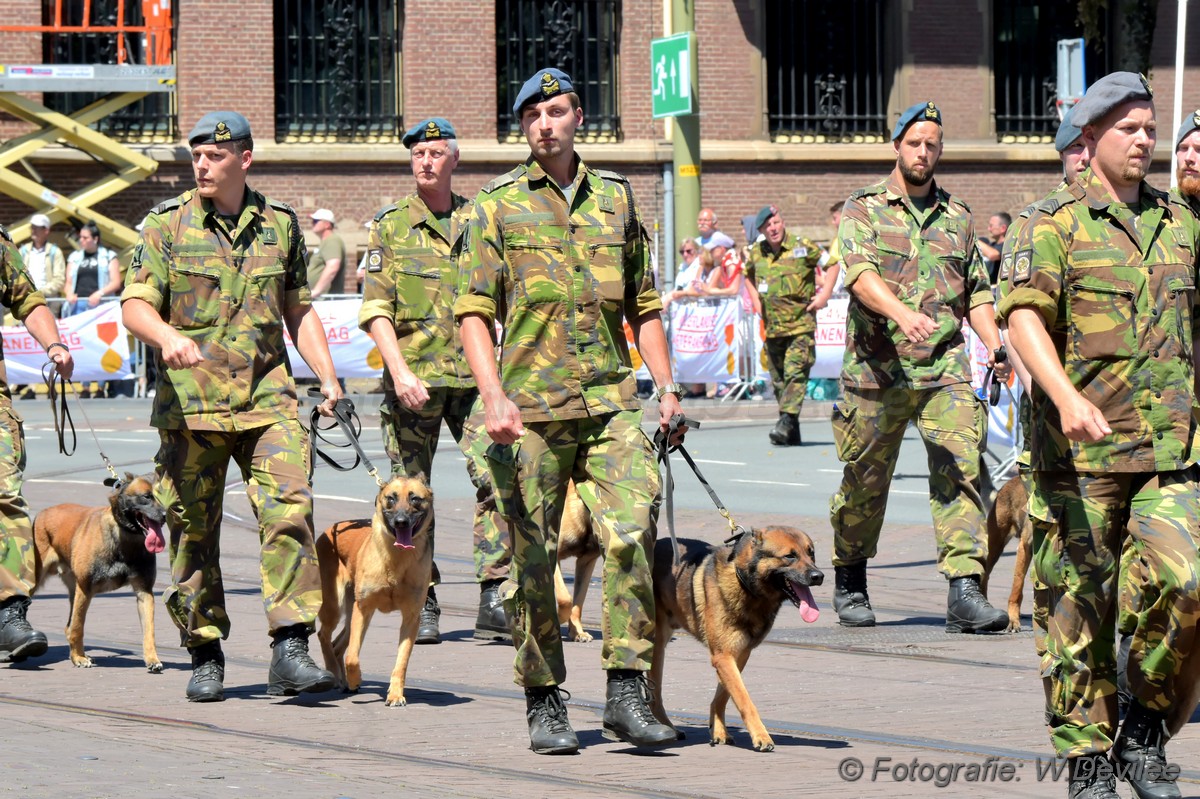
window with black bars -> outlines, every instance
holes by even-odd
[[[1003,141],[1039,141],[1052,139],[1058,128],[1060,119],[1057,104],[1057,41],[1082,37],[1082,31],[1078,21],[1076,4],[1052,0],[1006,0],[993,3],[994,45],[993,65],[997,136]],[[1091,81],[1108,73],[1108,57],[1089,42],[1085,49],[1085,74]]]
[[[276,140],[283,142],[396,142],[402,135],[399,70],[401,57],[400,36],[403,9],[400,0],[275,0],[274,10],[276,117]]]
[[[885,28],[886,0],[795,0],[765,3],[765,46],[768,100],[768,122],[772,137],[778,141],[815,142],[882,141],[887,127],[887,105],[892,76],[885,53]]]
[[[176,96],[174,92],[156,92],[103,118],[91,127],[118,140],[129,142],[172,142],[178,139]],[[44,62],[48,64],[81,64],[86,65],[117,64],[117,33],[44,33],[42,41]],[[46,92],[43,104],[54,111],[70,115],[103,97],[107,93],[63,92]],[[90,0],[91,26],[113,26],[117,24],[118,0]],[[85,0],[66,0],[62,3],[63,25],[73,26],[84,25]],[[144,63],[142,36],[127,33],[125,43],[129,63]],[[128,1],[124,3],[125,24],[135,26],[144,25],[141,3]],[[42,0],[42,25],[55,25],[55,0]]]
[[[621,0],[496,0],[498,128],[500,141],[516,141],[523,139],[518,122],[513,117],[512,106],[523,83],[538,70],[547,67],[558,68],[570,75],[584,112],[584,125],[576,135],[584,141],[614,141],[620,139],[620,121],[618,105],[618,62],[621,10]]]

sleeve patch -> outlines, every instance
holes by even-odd
[[[1014,253],[1012,265],[1011,280],[1013,284],[1019,284],[1029,281],[1031,274],[1031,265],[1032,249],[1025,249]]]
[[[374,249],[369,251],[367,259],[367,272],[382,272],[382,250]]]

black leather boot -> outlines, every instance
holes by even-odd
[[[1068,761],[1069,769],[1069,799],[1121,799],[1115,789],[1116,780],[1114,774],[1113,764],[1105,754],[1091,754],[1072,758]]]
[[[569,722],[563,695],[570,699],[570,694],[556,686],[527,688],[525,690],[531,750],[539,754],[572,754],[578,751],[579,742]]]
[[[1128,672],[1129,656],[1133,635],[1122,633],[1119,638],[1117,652],[1117,682],[1118,718],[1123,719],[1127,715],[1129,707],[1133,700],[1129,689]]]
[[[475,639],[512,642],[511,623],[506,612],[500,590],[503,579],[496,579],[482,582],[477,616],[473,635]]]
[[[640,747],[658,747],[677,740],[677,731],[672,727],[657,721],[650,707],[652,699],[649,683],[644,672],[625,669],[609,670],[603,725],[605,737],[618,740]]]
[[[1113,754],[1119,776],[1128,783],[1139,799],[1177,799],[1181,793],[1176,783],[1177,769],[1172,767],[1169,775],[1164,746],[1167,739],[1164,713],[1149,710],[1135,699],[1130,702],[1126,718],[1113,748]]]
[[[835,591],[833,597],[834,608],[838,615],[840,625],[850,627],[873,627],[877,623],[867,594],[866,561],[844,566],[835,566]]]
[[[225,661],[220,640],[215,640],[196,647],[189,648],[193,672],[186,689],[186,698],[192,702],[215,702],[224,701],[223,684]]]
[[[769,434],[769,439],[773,444],[781,446],[794,446],[802,444],[797,414],[787,413],[781,413],[779,419]]]
[[[947,605],[946,632],[953,633],[998,632],[1007,630],[1008,620],[1006,611],[993,607],[980,590],[978,577],[973,575],[950,579]]]
[[[31,598],[19,595],[11,597],[0,604],[0,662],[22,662],[28,658],[42,655],[47,651],[48,643],[45,635],[31,627],[26,618],[28,608],[31,602]]]
[[[334,675],[318,666],[309,653],[308,640],[311,631],[305,624],[297,624],[282,629],[273,634],[272,652],[267,693],[273,696],[289,696],[301,693],[318,693],[331,690],[335,684]]]
[[[437,644],[441,643],[439,627],[440,609],[433,586],[430,585],[424,605],[419,615],[419,625],[415,644]]]

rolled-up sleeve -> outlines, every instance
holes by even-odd
[[[997,309],[997,318],[1006,322],[1014,309],[1025,307],[1037,310],[1048,330],[1053,330],[1063,312],[1063,289],[1067,257],[1066,233],[1054,217],[1038,213],[1020,230],[1020,237],[1013,248],[1013,259],[1003,297]]]
[[[459,324],[464,316],[475,314],[484,317],[490,325],[495,322],[504,268],[503,234],[497,220],[497,204],[481,194],[475,201],[475,211],[465,234],[467,238],[460,257],[464,259],[460,273],[461,282],[458,297],[454,306],[454,317]]]
[[[879,275],[879,261],[874,230],[866,208],[860,200],[847,200],[838,231],[839,248],[844,271],[843,286],[849,288],[862,273],[870,270]]]
[[[169,271],[167,253],[170,246],[170,241],[163,226],[163,218],[157,215],[150,215],[145,220],[140,241],[135,247],[130,267],[127,271],[125,285],[121,295],[121,302],[131,299],[138,299],[146,302],[162,315],[169,292]]]

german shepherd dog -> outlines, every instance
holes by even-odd
[[[656,608],[655,644],[650,678],[654,687],[653,710],[660,722],[671,725],[663,704],[662,693],[665,651],[675,629],[683,628],[708,647],[719,682],[710,706],[710,741],[712,745],[733,743],[723,719],[728,700],[732,698],[751,736],[755,751],[771,751],[775,747],[743,682],[742,673],[752,651],[766,638],[785,599],[799,607],[801,618],[808,623],[816,621],[820,614],[810,589],[823,583],[823,574],[815,565],[813,543],[807,534],[793,527],[774,526],[746,532],[730,543],[717,547],[698,540],[679,539],[679,563],[674,563],[671,540],[658,540],[654,556],[654,593]]]
[[[400,611],[402,616],[398,650],[386,698],[386,706],[405,706],[404,690],[406,674],[432,572],[432,556],[428,533],[434,518],[433,496],[424,473],[414,476],[395,476],[378,491],[373,518],[339,522],[328,528],[316,541],[323,595],[318,634],[325,665],[345,691],[357,693],[362,681],[359,657],[366,630],[374,613]],[[343,626],[335,639],[332,635],[340,622]]]
[[[162,530],[167,513],[154,497],[152,478],[126,473],[124,480],[117,482],[107,507],[88,507],[75,504],[61,504],[49,507],[37,514],[34,525],[37,588],[52,574],[59,574],[67,588],[70,607],[66,629],[71,662],[77,667],[88,668],[94,665],[84,649],[84,623],[92,597],[129,585],[135,593],[143,638],[143,657],[148,672],[161,674],[163,667],[155,648],[153,590],[156,577],[156,555],[167,546]]]
[[[588,643],[593,638],[582,626],[582,608],[594,568],[602,553],[601,543],[593,528],[590,514],[571,481],[568,488],[558,537],[557,554],[558,559],[555,570],[555,592],[560,623],[567,623],[569,640]],[[568,592],[562,573],[562,560],[572,557],[576,559],[573,592]]]
[[[987,595],[990,575],[1009,542],[1015,535],[1019,535],[1011,590],[1007,605],[1008,624],[1007,632],[1019,632],[1021,628],[1020,611],[1024,584],[1031,560],[1033,527],[1028,516],[1028,495],[1020,473],[1010,479],[999,491],[987,517],[988,553],[981,582],[981,590]]]

